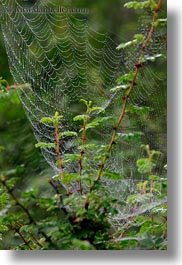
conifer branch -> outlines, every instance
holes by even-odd
[[[142,62],[143,57],[151,39],[154,31],[155,29],[155,23],[159,12],[161,8],[162,0],[158,0],[157,6],[155,10],[152,18],[152,22],[151,27],[143,44],[140,51],[138,60],[135,65],[135,69],[134,73],[130,86],[123,99],[124,100],[123,103],[120,115],[118,121],[114,127],[113,129],[113,133],[110,142],[106,151],[106,154],[102,160],[100,166],[96,179],[96,180],[100,180],[107,160],[108,159],[108,155],[110,152],[113,146],[116,141],[117,134],[120,126],[122,122],[126,112],[126,106],[127,108],[129,98],[132,93],[134,88],[136,84],[136,80],[140,71],[141,68],[143,67]]]

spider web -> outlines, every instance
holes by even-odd
[[[89,15],[55,12],[24,12],[22,1],[2,0],[0,2],[2,16],[1,21],[1,26],[9,62],[10,70],[16,84],[23,84],[27,83],[31,84],[31,89],[22,89],[20,95],[21,100],[38,142],[55,142],[54,129],[51,125],[40,122],[41,118],[51,116],[57,111],[65,117],[59,131],[79,131],[78,125],[73,122],[73,117],[83,111],[80,99],[92,100],[94,104],[105,107],[105,115],[109,114],[118,118],[121,102],[117,93],[111,94],[110,89],[116,85],[116,78],[132,70],[138,58],[138,49],[116,51],[117,44],[109,37],[109,32],[99,34],[90,24]],[[165,138],[164,129],[152,127],[155,119],[164,123],[163,128],[165,127],[165,109],[161,108],[162,100],[165,96],[164,84],[165,79],[159,71],[148,63],[142,69],[136,86],[129,100],[132,104],[139,106],[144,105],[153,107],[154,111],[145,120],[138,117],[134,120],[128,116],[121,129],[121,133],[143,130],[145,136],[141,139],[135,139],[132,143],[122,140],[112,151],[106,167],[109,171],[119,172],[125,177],[124,181],[117,181],[102,179],[103,183],[108,187],[110,193],[117,194],[122,200],[126,194],[134,192],[132,183],[139,182],[136,164],[136,158],[142,157],[141,143],[145,142],[156,149],[165,152]],[[146,52],[147,56],[164,51],[165,39],[165,32],[154,33],[153,41]],[[103,125],[101,132],[96,130],[93,133],[95,141],[104,144],[108,144],[112,130],[112,124]],[[54,150],[45,148],[41,150],[46,160],[56,172],[60,172],[55,164],[57,156]],[[75,138],[66,138],[61,144],[61,154],[73,153],[76,149]],[[30,8],[54,8],[58,6],[57,1],[39,1]],[[120,210],[119,220],[127,219],[128,215],[132,215],[131,210],[126,207]],[[165,174],[163,168],[165,157],[159,157],[158,166],[155,174]],[[66,171],[73,172],[77,171],[77,167],[72,163],[67,165]],[[146,35],[148,31],[142,24],[146,18],[141,18],[142,33]],[[77,192],[77,183],[72,183],[71,188],[72,192]],[[94,156],[94,150],[89,152],[90,157]],[[98,166],[94,161],[91,167]],[[156,206],[154,198],[152,203]],[[149,208],[143,209],[145,213]]]

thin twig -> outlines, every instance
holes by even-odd
[[[61,208],[65,214],[66,216],[68,213],[68,212],[64,206],[63,203],[62,197],[60,193],[58,188],[57,187],[50,178],[48,181],[48,182],[53,188],[55,190],[56,194],[58,194],[60,198],[60,202],[62,206],[61,207]]]
[[[64,169],[63,162],[60,152],[60,144],[59,133],[59,129],[57,125],[55,128],[55,134],[56,140],[55,138],[56,144],[56,153],[58,160],[61,172],[61,178],[64,179]]]
[[[3,179],[1,179],[1,182],[6,189],[8,193],[8,195],[9,193],[15,202],[17,206],[18,205],[26,214],[30,222],[30,224],[33,223],[31,224],[37,225],[36,221],[34,219],[27,208],[17,199],[12,190],[12,189],[9,188],[5,180]],[[47,234],[43,231],[40,231],[40,235],[41,233],[50,244],[55,245],[52,241],[50,237],[46,235]]]
[[[63,181],[64,177],[64,168],[63,161],[60,150],[60,141],[59,130],[59,126],[57,126],[59,125],[55,126],[55,133],[56,149],[56,153],[58,161],[60,168],[61,174],[61,178]],[[65,185],[67,193],[67,194],[71,193],[69,191],[69,189],[68,185]]]
[[[82,126],[82,134],[81,139],[82,149],[80,151],[80,157],[79,161],[80,171],[79,170],[80,178],[79,185],[80,191],[81,196],[82,194],[82,184],[81,179],[83,167],[83,157],[85,153],[84,146],[87,139],[86,134],[86,127],[88,120],[87,115],[88,117],[89,112],[88,114],[88,110],[87,109],[85,116],[84,122]]]
[[[31,236],[32,238],[38,246],[42,248],[43,246],[35,237],[32,233],[33,232],[28,232]],[[22,226],[23,228],[23,224],[19,223],[21,222],[16,222],[19,227],[19,230]]]
[[[36,223],[30,213],[28,209],[17,199],[12,190],[12,189],[9,188],[5,180],[1,180],[1,182],[6,189],[7,191],[11,196],[15,202],[16,204],[17,205],[25,212],[30,222],[31,223],[36,224]]]
[[[23,241],[26,246],[29,246],[27,247],[31,250],[33,250],[29,243],[25,238],[21,232],[20,233],[20,228],[19,227],[15,229],[15,231],[20,237]]]

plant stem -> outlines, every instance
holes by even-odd
[[[89,113],[87,109],[86,114],[82,128],[83,128],[82,133],[81,140],[82,148],[80,152],[80,157],[79,162],[80,170],[79,175],[80,173],[80,182],[79,180],[80,193],[82,196],[82,187],[81,178],[83,167],[83,157],[85,152],[84,147],[86,140],[86,127],[88,120],[87,116]]]
[[[66,216],[68,214],[68,212],[65,207],[64,207],[62,198],[58,188],[57,187],[50,178],[48,181],[48,182],[53,188],[55,190],[56,194],[58,194],[60,197],[60,202],[62,206],[61,208]]]
[[[38,246],[42,248],[44,246],[41,244],[40,243],[31,232],[27,232],[31,235],[32,238]],[[16,222],[19,227],[20,228],[16,228],[19,229],[24,226],[22,225],[24,224],[22,224],[18,222]]]
[[[63,162],[60,152],[60,142],[59,133],[59,129],[57,125],[55,128],[55,134],[56,140],[55,138],[56,142],[56,153],[58,160],[61,172],[61,178],[64,179],[64,169]]]
[[[18,233],[18,234],[23,241],[26,246],[29,246],[27,247],[31,250],[33,250],[29,243],[25,238],[22,233],[21,233],[19,229],[21,229],[19,227],[15,229],[15,232]]]
[[[59,131],[59,127],[57,124],[55,127],[55,133],[56,149],[56,153],[60,168],[61,174],[61,178],[63,181],[64,177],[64,171],[63,160],[61,156],[60,149],[60,140]],[[69,189],[67,185],[65,185],[66,187],[67,194],[69,194]]]
[[[106,154],[102,160],[100,166],[96,179],[96,180],[100,180],[100,179],[102,175],[105,164],[108,158],[108,155],[110,152],[114,143],[115,143],[118,131],[120,126],[122,122],[126,112],[126,108],[128,103],[128,100],[136,84],[136,80],[142,66],[142,60],[147,47],[148,47],[150,41],[155,28],[154,26],[157,18],[158,13],[161,7],[162,0],[158,0],[157,6],[154,12],[154,14],[152,20],[152,24],[147,36],[144,42],[140,51],[138,60],[136,64],[135,63],[135,68],[136,68],[132,79],[131,82],[130,86],[123,99],[124,100],[123,103],[120,116],[119,117],[118,121],[114,127],[113,133],[111,138],[110,142],[106,151]]]

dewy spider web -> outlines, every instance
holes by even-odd
[[[42,117],[54,115],[56,110],[65,117],[59,130],[79,130],[78,126],[73,123],[73,117],[84,110],[79,102],[81,98],[92,100],[94,104],[105,107],[105,113],[118,117],[118,110],[122,106],[117,94],[113,96],[110,91],[118,77],[132,70],[138,58],[138,50],[116,51],[117,45],[108,35],[94,31],[89,24],[89,20],[86,14],[74,14],[55,12],[45,12],[41,13],[31,12],[25,13],[17,0],[1,0],[2,21],[1,26],[12,75],[16,84],[22,84],[27,83],[31,84],[31,89],[22,89],[20,97],[38,142],[55,142],[54,129],[51,125],[40,123]],[[163,81],[162,77],[156,75],[155,71],[149,64],[142,69],[138,83],[130,99],[131,103],[140,106],[140,104],[152,107],[156,110],[152,114],[146,121],[137,117],[134,123],[128,116],[124,123],[120,133],[143,130],[146,135],[146,143],[164,152],[163,132],[155,128],[152,133],[150,118],[154,119],[160,117],[164,118],[165,113],[161,106],[160,100],[165,96],[165,91],[161,91],[160,86]],[[109,192],[116,193],[123,198],[127,189],[132,192],[132,182],[139,181],[135,179],[136,169],[136,157],[142,157],[141,145],[142,141],[137,139],[133,142],[121,141],[112,152],[106,169],[120,173],[130,180],[120,181],[102,180],[109,188]],[[104,125],[101,131],[94,130],[95,139],[104,145],[109,142],[112,129],[112,124]],[[153,54],[156,49],[159,54],[164,47],[159,34],[154,35],[153,42],[147,50],[147,55]],[[42,149],[45,158],[55,171],[59,171],[55,165],[56,159],[56,152],[51,149]],[[75,140],[70,138],[61,143],[62,154],[75,152]],[[49,7],[56,8],[56,1],[39,1],[31,8]],[[77,166],[70,164],[65,169],[73,173],[77,170]],[[161,173],[163,160],[161,158],[156,172]],[[73,182],[71,190],[76,192],[77,186]],[[94,151],[89,152],[90,157],[94,156]],[[158,141],[153,139],[156,133]]]

